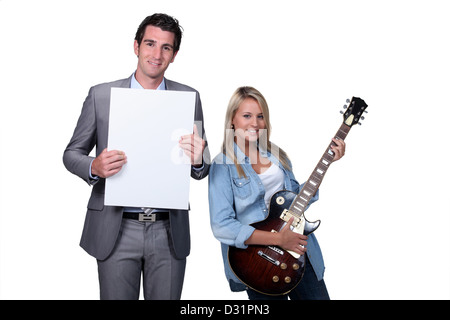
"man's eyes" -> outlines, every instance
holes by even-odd
[[[164,51],[168,51],[168,52],[172,51],[172,47],[167,45],[162,47]],[[152,47],[156,46],[156,43],[152,42],[146,42],[147,46]]]

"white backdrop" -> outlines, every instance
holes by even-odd
[[[294,171],[299,182],[306,180],[343,120],[339,112],[347,97],[359,96],[369,104],[368,114],[362,126],[353,127],[347,139],[347,155],[330,168],[321,188],[321,199],[306,212],[309,220],[322,219],[322,226],[315,232],[321,244],[327,268],[325,278],[332,299],[450,299],[450,218],[448,157],[450,67],[448,37],[450,26],[448,5],[443,1],[431,0],[385,1],[272,1],[196,1],[80,0],[76,2],[49,0],[0,0],[0,119],[1,141],[0,299],[98,299],[97,262],[78,246],[91,187],[63,167],[62,154],[71,136],[90,85],[127,77],[135,70],[137,61],[133,51],[133,38],[138,25],[146,16],[156,12],[165,12],[178,18],[185,31],[180,52],[166,74],[168,78],[190,85],[200,91],[204,110],[206,131],[213,156],[220,151],[226,105],[235,88],[242,85],[253,85],[264,94],[270,106],[273,130],[272,140],[286,150],[294,164]],[[246,293],[230,293],[224,276],[219,246],[210,229],[207,196],[207,179],[191,182],[191,220],[192,252],[188,259],[183,299],[246,299]]]

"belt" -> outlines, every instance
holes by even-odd
[[[154,222],[160,220],[164,220],[169,219],[169,212],[167,211],[161,211],[147,215],[145,213],[133,212],[124,212],[123,214],[123,218],[137,220],[143,222]]]

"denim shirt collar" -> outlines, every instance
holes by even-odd
[[[236,143],[235,141],[234,144],[234,150],[237,160],[239,164],[250,164],[250,160],[249,159]],[[270,152],[264,149],[260,148],[258,148],[259,152],[261,156],[269,158],[270,161],[279,165],[279,162],[277,158],[273,156]]]

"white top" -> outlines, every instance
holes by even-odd
[[[269,207],[270,200],[273,194],[278,191],[282,190],[284,187],[284,174],[282,170],[276,165],[272,164],[268,169],[262,173],[258,175],[262,182],[266,191],[265,194],[264,199],[267,207]]]

